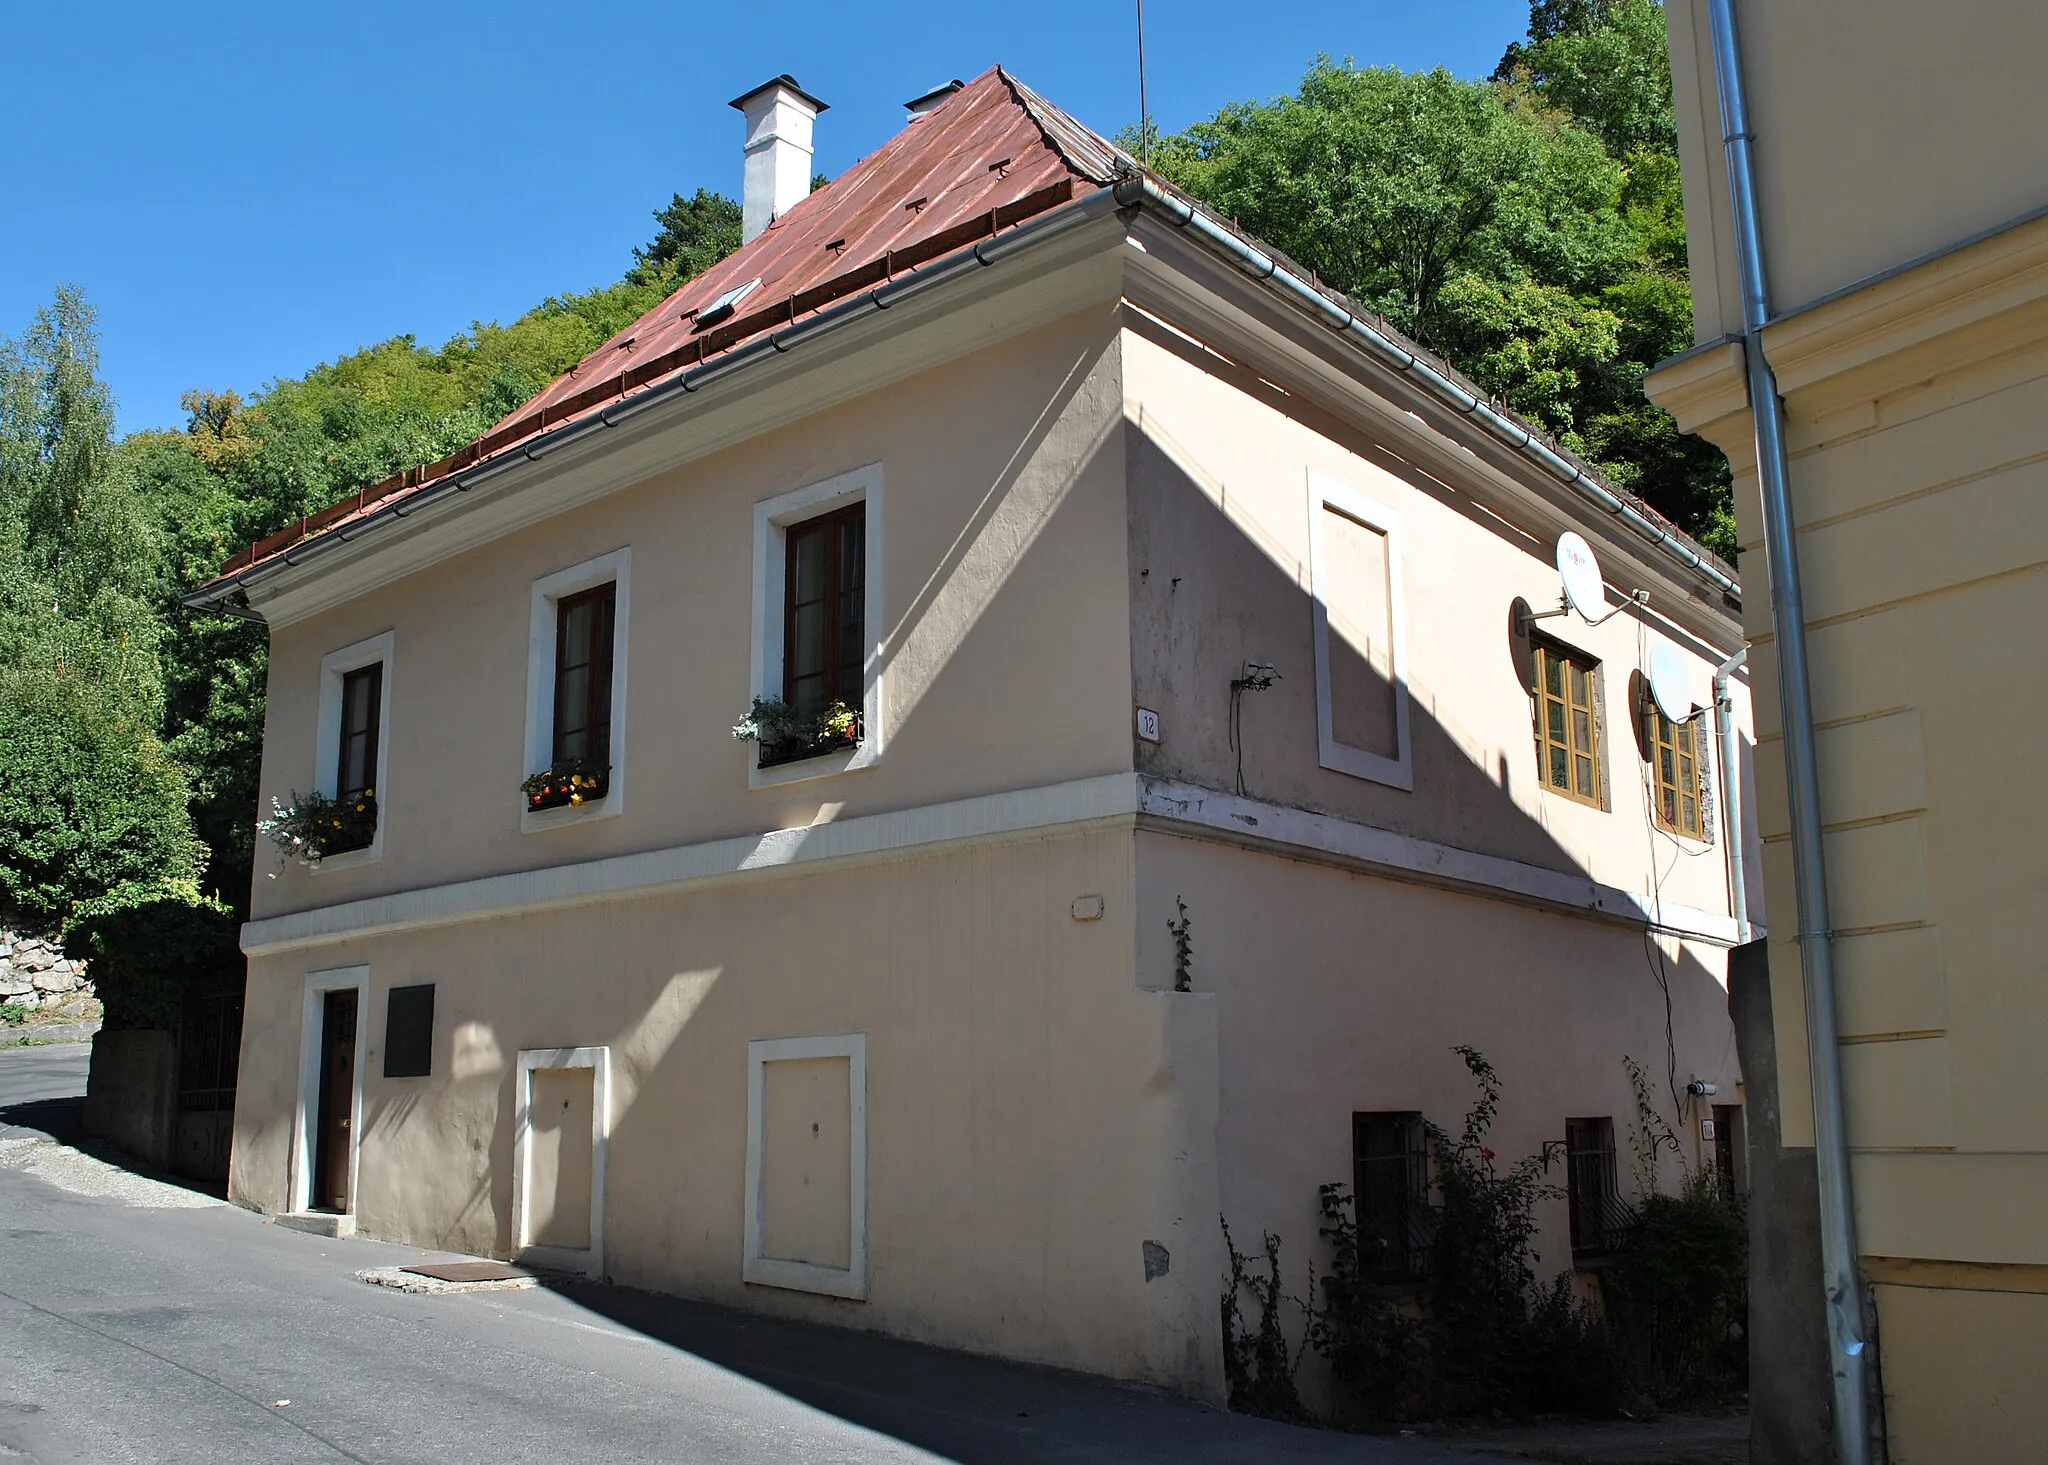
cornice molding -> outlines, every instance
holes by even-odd
[[[254,958],[489,919],[712,888],[730,883],[952,853],[1022,838],[1135,828],[1208,839],[1410,883],[1424,884],[1727,947],[1739,940],[1735,922],[1725,914],[1666,903],[1573,873],[1487,855],[1315,813],[1132,773],[1118,773],[881,814],[413,889],[251,921],[242,928],[241,949]]]
[[[2031,347],[2048,352],[2048,215],[1835,295],[1767,325],[1763,343],[1790,416],[1810,423],[1950,371]],[[1645,392],[1677,419],[1681,430],[1707,437],[1741,466],[1753,458],[1741,341],[1726,341],[1695,349],[1658,366],[1645,378]]]

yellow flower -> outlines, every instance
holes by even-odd
[[[579,805],[583,800],[581,793],[572,793],[569,802],[573,805]]]

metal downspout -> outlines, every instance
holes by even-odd
[[[1712,681],[1716,743],[1719,756],[1730,909],[1736,921],[1738,943],[1751,939],[1746,888],[1744,834],[1740,812],[1739,764],[1733,739],[1732,700],[1729,688],[1729,675],[1745,663],[1749,649],[1744,645],[1716,667]]]
[[[1832,968],[1831,929],[1817,773],[1817,757],[1802,594],[1784,429],[1783,406],[1761,337],[1769,312],[1748,118],[1732,0],[1707,0],[1724,137],[1724,151],[1740,272],[1748,392],[1754,430],[1778,659],[1796,896],[1797,936],[1801,958],[1815,1128],[1822,1270],[1827,1309],[1836,1450],[1841,1465],[1865,1465],[1870,1459],[1869,1361],[1856,1245]]]

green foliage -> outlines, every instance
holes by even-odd
[[[232,552],[360,488],[452,453],[503,419],[549,382],[739,244],[739,205],[702,190],[656,214],[661,230],[619,283],[548,298],[509,324],[478,322],[434,349],[400,335],[266,385],[252,396],[199,388],[185,394],[186,431],[140,433],[112,442],[112,402],[98,375],[93,311],[76,288],[63,287],[18,341],[0,340],[0,778],[0,905],[27,924],[50,924],[75,903],[128,879],[192,875],[193,833],[204,843],[204,882],[244,906],[253,868],[267,648],[263,627],[181,610],[174,597],[210,579]]]
[[[1643,1390],[1662,1404],[1687,1403],[1737,1394],[1746,1380],[1747,1224],[1742,1205],[1724,1192],[1719,1174],[1710,1166],[1689,1174],[1677,1195],[1651,1194],[1641,1200],[1631,1246],[1601,1275],[1602,1292],[1610,1325]]]
[[[365,848],[374,839],[379,814],[375,789],[366,789],[345,799],[331,798],[317,792],[292,793],[289,806],[274,800],[272,816],[258,822],[257,831],[270,839],[287,857],[313,866],[329,854]]]
[[[1676,134],[1663,7],[1652,0],[1536,0],[1532,7],[1529,41],[1510,46],[1494,76],[1497,81],[1520,81],[1598,134],[1615,157],[1646,151],[1669,155],[1676,151]]]
[[[1613,1372],[1600,1364],[1606,1344],[1588,1307],[1574,1298],[1568,1271],[1544,1289],[1535,1277],[1536,1206],[1562,1194],[1544,1178],[1555,1153],[1553,1146],[1503,1169],[1486,1141],[1499,1111],[1501,1088],[1496,1071],[1477,1049],[1461,1045],[1455,1049],[1480,1091],[1457,1136],[1425,1120],[1440,1196],[1435,1238],[1428,1328],[1434,1411],[1453,1415],[1574,1409],[1602,1413],[1614,1404],[1599,1386]]]
[[[1230,1271],[1220,1300],[1228,1406],[1235,1411],[1288,1422],[1309,1423],[1313,1417],[1299,1396],[1295,1380],[1305,1346],[1289,1342],[1284,1315],[1289,1308],[1306,1314],[1307,1306],[1284,1292],[1280,1270],[1280,1240],[1270,1232],[1263,1235],[1264,1276],[1251,1271],[1251,1259],[1236,1251],[1226,1219],[1222,1224]],[[1246,1319],[1239,1299],[1248,1295],[1260,1313],[1255,1323]],[[1315,1291],[1312,1272],[1309,1290]]]
[[[1746,1213],[1721,1174],[1711,1165],[1695,1170],[1686,1163],[1682,1145],[1656,1105],[1645,1066],[1629,1056],[1623,1060],[1633,1090],[1637,1117],[1629,1137],[1640,1200],[1630,1245],[1601,1275],[1603,1299],[1613,1334],[1629,1356],[1638,1386],[1661,1404],[1693,1403],[1733,1396],[1747,1380],[1747,1356],[1742,1331],[1747,1315],[1748,1247]],[[1661,1182],[1666,1154],[1678,1162],[1684,1178],[1677,1194],[1665,1194]]]
[[[78,907],[64,926],[63,947],[66,956],[84,961],[103,1006],[106,1029],[169,1029],[176,1025],[186,988],[193,981],[239,973],[243,959],[237,947],[238,922],[226,904],[201,896],[195,881],[130,882]]]
[[[634,249],[635,263],[627,278],[630,282],[644,284],[673,281],[669,289],[703,272],[740,247],[743,215],[740,203],[700,187],[689,199],[676,193],[668,206],[653,213],[660,230],[647,247]],[[825,181],[821,178],[813,180],[813,192]]]
[[[135,480],[110,444],[111,408],[98,375],[93,313],[77,291],[65,287],[19,340],[0,342],[0,917],[28,929],[48,929],[77,904],[131,879],[191,876],[196,868],[184,773],[157,736],[165,704],[153,562],[162,541]]]
[[[1414,1310],[1405,1310],[1363,1263],[1354,1197],[1346,1185],[1331,1183],[1319,1187],[1320,1234],[1331,1250],[1332,1264],[1309,1311],[1307,1343],[1328,1362],[1334,1380],[1371,1422],[1408,1419],[1424,1407],[1427,1380],[1421,1317]]]
[[[1179,135],[1147,139],[1153,168],[1432,349],[1721,554],[1734,552],[1728,468],[1716,449],[1678,434],[1674,421],[1642,395],[1642,378],[1653,364],[1690,346],[1691,313],[1662,10],[1653,0],[1537,0],[1528,41],[1511,49],[1492,83],[1319,60],[1293,95],[1231,105]]]
[[[10,1001],[0,1005],[0,1026],[20,1026],[24,1024],[30,1009],[20,1002]]]
[[[1192,991],[1192,945],[1190,921],[1184,901],[1177,896],[1178,919],[1167,923],[1174,950],[1174,990],[1178,992]]]

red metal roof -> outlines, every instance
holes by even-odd
[[[732,255],[671,295],[460,452],[355,493],[230,557],[220,578],[238,574],[323,531],[494,456],[545,431],[560,428],[846,297],[1112,182],[1121,152],[997,68],[991,68],[829,185],[812,194]],[[725,321],[699,330],[696,315],[730,289],[760,281]]]

